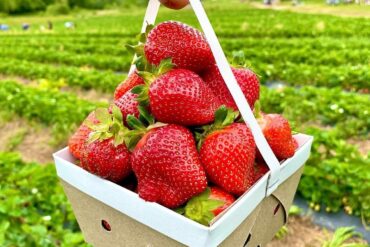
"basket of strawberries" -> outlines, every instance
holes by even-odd
[[[204,32],[179,22],[169,21],[153,26],[161,2],[157,0],[150,0],[139,44],[128,48],[136,53],[133,66],[126,80],[117,87],[114,96],[114,101],[108,109],[98,108],[89,115],[69,141],[68,147],[54,154],[58,175],[75,212],[76,217],[87,242],[98,246],[261,246],[267,243],[287,220],[287,212],[293,199],[305,161],[309,158],[313,137],[302,134],[293,135],[288,121],[282,115],[262,113],[258,103],[260,87],[258,77],[249,69],[242,67],[230,67],[200,1],[189,0]]]

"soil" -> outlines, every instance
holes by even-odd
[[[288,231],[286,235],[281,239],[274,238],[271,242],[265,246],[268,247],[321,247],[323,241],[331,239],[333,236],[333,232],[323,229],[318,226],[313,224],[311,219],[308,217],[298,217],[290,217],[287,227],[288,227]],[[348,240],[348,243],[360,243],[364,244],[367,243],[363,240],[355,238]]]
[[[370,150],[370,139],[363,140],[352,138],[354,139],[351,139],[347,140],[348,143],[357,147],[359,152],[364,156],[367,156],[369,154]]]
[[[41,125],[35,124],[31,124],[28,122],[19,118],[14,118],[8,122],[3,123],[0,129],[0,151],[6,152],[9,151],[19,152],[23,160],[27,162],[31,162],[33,161],[41,164],[52,163],[52,158],[51,154],[58,148],[53,147],[50,143],[51,130],[48,128]],[[14,139],[18,135],[19,137],[19,143],[15,144],[14,146],[10,147],[10,140]]]
[[[104,93],[98,90],[91,89],[89,90],[85,90],[77,88],[73,88],[65,87],[67,88],[63,88],[62,91],[67,92],[69,92],[77,95],[78,98],[83,99],[88,101],[97,102],[104,102],[108,103],[113,101],[113,93],[109,94],[110,93]]]

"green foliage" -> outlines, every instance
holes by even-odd
[[[74,86],[78,86],[85,89],[95,88],[104,91],[112,92],[119,83],[126,75],[118,74],[108,71],[98,71],[93,69],[68,66],[64,66],[62,65],[57,67],[49,64],[36,63],[23,60],[12,59],[0,60],[0,73],[7,75],[16,75],[25,77],[31,79],[39,79],[41,78],[56,81],[63,79],[67,85]]]
[[[322,247],[364,247],[368,246],[367,244],[351,243],[344,243],[348,240],[354,237],[357,237],[362,236],[358,233],[354,232],[354,227],[341,227],[336,230],[332,238],[333,239],[323,241],[322,243]]]
[[[67,4],[63,3],[54,3],[56,4],[49,5],[46,10],[48,14],[55,15],[65,15],[69,13],[70,12],[70,8]]]
[[[38,120],[46,124],[53,126],[53,131],[57,138],[64,138],[74,128],[83,121],[86,116],[98,105],[84,100],[78,99],[75,95],[42,89],[27,87],[11,81],[0,81],[0,108],[3,110],[9,111],[31,120]]]
[[[34,163],[24,163],[18,155],[14,153],[0,153],[0,179],[1,183],[0,188],[0,246],[7,246],[84,246],[84,242],[67,199],[65,196],[56,176],[56,171],[52,165],[42,165]]]
[[[330,131],[324,131],[314,128],[308,128],[305,133],[314,135],[315,139],[310,158],[306,165],[298,190],[299,194],[315,204],[325,206],[326,210],[330,212],[337,212],[343,207],[348,214],[353,214],[358,216],[362,216],[367,224],[370,222],[370,174],[369,167],[370,161],[369,157],[363,157],[354,146],[348,144],[339,137],[336,130]]]

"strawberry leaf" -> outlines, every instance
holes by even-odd
[[[133,87],[131,90],[132,93],[135,94],[141,94],[144,90],[144,85],[140,85]]]
[[[114,104],[112,108],[112,112],[114,119],[115,119],[122,122],[123,120],[123,116],[121,110],[115,105]]]
[[[100,139],[101,133],[99,132],[94,132],[90,133],[90,134],[87,141],[89,142],[87,143],[92,143]]]
[[[144,120],[145,121],[150,125],[154,124],[155,121],[153,116],[149,113],[146,107],[142,106],[138,106],[138,111],[139,109],[140,117],[139,115],[140,120]]]
[[[129,126],[130,127],[134,130],[146,130],[146,128],[143,123],[134,116],[132,115],[128,115],[126,121]]]
[[[210,199],[210,196],[211,192],[210,188],[207,188],[204,192],[199,195],[194,197],[190,200],[188,202],[185,207],[185,216],[204,225],[209,225],[212,220],[213,220],[215,216],[213,212],[215,210],[220,207],[221,207],[226,203],[220,200]]]
[[[109,122],[111,119],[111,117],[107,109],[103,108],[99,108],[95,110],[95,113],[96,119],[100,121],[100,123],[109,123]]]

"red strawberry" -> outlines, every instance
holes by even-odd
[[[218,98],[220,105],[224,105],[233,109],[238,110],[234,100],[231,95],[222,77],[217,65],[213,65],[212,67],[205,72],[202,76],[205,82],[210,88],[212,91]],[[255,103],[259,98],[260,88],[258,77],[250,70],[245,68],[232,68],[233,73],[251,108],[253,108]]]
[[[119,107],[123,116],[123,118],[125,121],[128,115],[133,115],[138,118],[139,116],[139,112],[138,108],[139,106],[139,102],[135,99],[137,98],[137,94],[135,94],[130,91],[127,91],[122,97],[115,101],[115,105]]]
[[[131,74],[122,82],[118,85],[115,91],[114,96],[114,100],[118,100],[119,99],[130,90],[134,87],[139,85],[144,84],[144,82],[142,78],[137,74],[137,71],[135,71],[135,72]]]
[[[257,181],[266,174],[269,170],[268,166],[263,162],[257,162],[254,167],[255,171],[255,182]]]
[[[236,199],[230,194],[217,187],[212,187],[206,189],[203,193],[197,196],[192,198],[186,205],[184,211],[185,216],[200,223],[208,226],[211,221],[218,215],[230,206]]]
[[[99,120],[99,124],[95,124],[89,123],[88,126],[94,131],[90,133],[88,141],[85,143],[84,152],[81,158],[81,166],[88,171],[101,177],[114,182],[119,182],[131,173],[131,168],[129,160],[130,154],[124,142],[124,134],[128,131],[123,125],[123,121],[121,113],[117,107],[113,106],[110,114],[109,110],[100,108],[95,111],[96,118]]]
[[[243,194],[254,183],[254,163],[256,146],[250,129],[244,124],[240,123],[232,123],[237,116],[238,115],[222,106],[216,113],[216,119],[214,125],[208,128],[208,133],[206,132],[204,141],[201,145],[200,152],[201,161],[205,168],[209,180],[222,188],[227,192],[239,195]]]
[[[150,31],[148,35],[144,49],[145,55],[149,63],[159,65],[163,59],[172,58],[177,68],[189,69],[195,72],[199,72],[213,64],[214,60],[212,52],[204,36],[198,30],[179,22],[169,21],[160,24]]]
[[[85,124],[87,120],[96,124],[98,121],[95,117],[95,112],[91,112],[84,122],[81,125],[78,129],[70,138],[68,143],[69,149],[71,153],[75,158],[80,159],[84,149],[84,144],[88,137],[91,132],[91,129]]]
[[[171,69],[172,64],[170,60],[164,60],[158,69],[162,75],[156,76],[147,72],[141,73],[148,85],[142,86],[137,86],[132,91],[139,94],[138,99],[141,104],[148,105],[155,119],[161,122],[170,123],[188,126],[203,125],[214,121],[214,114],[218,105],[217,99],[199,76],[190,70],[180,69]]]
[[[189,0],[160,0],[161,3],[165,6],[172,9],[177,9],[175,10],[183,8],[187,5],[189,4]]]
[[[140,197],[147,201],[156,202],[170,208],[175,208],[181,205],[194,196],[204,191],[207,185],[207,179],[199,158],[192,133],[184,127],[172,124],[159,127],[149,127],[147,129],[135,118],[129,115],[128,120],[129,125],[136,130],[131,131],[134,135],[140,132],[144,135],[137,144],[133,151],[131,158],[132,166],[134,172],[138,180],[138,192]],[[131,137],[132,138],[137,140],[137,138]]]
[[[278,114],[267,114],[259,113],[259,109],[257,109],[256,114],[257,120],[269,145],[276,156],[279,160],[283,160],[292,157],[295,153],[296,148],[297,144],[292,136],[292,133],[289,122],[282,116]]]

